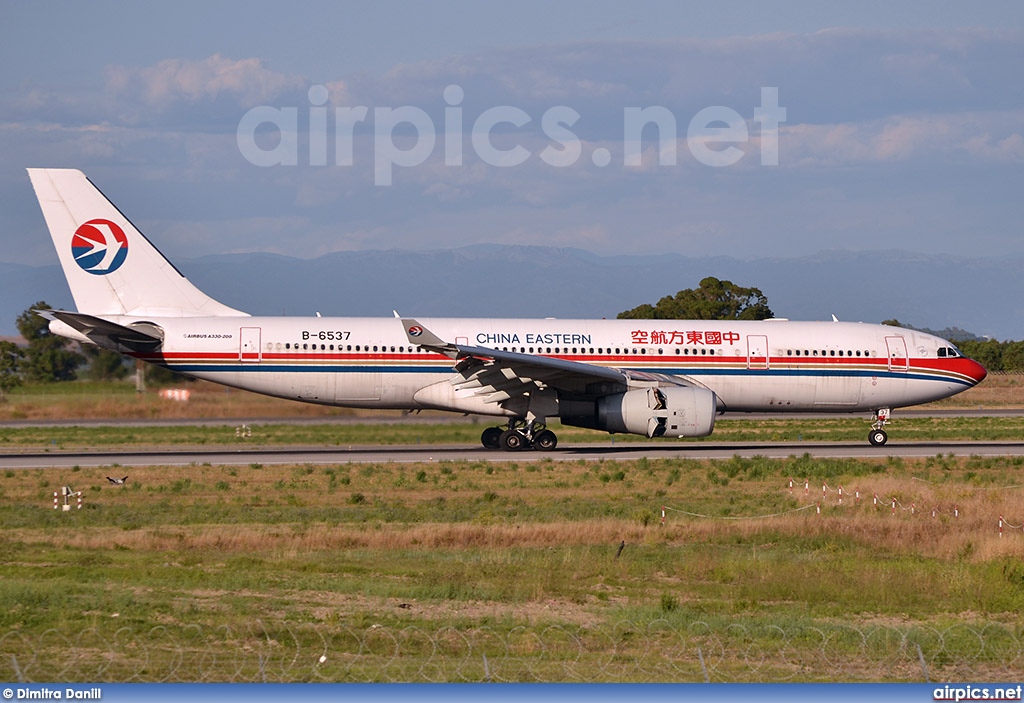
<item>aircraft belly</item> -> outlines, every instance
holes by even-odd
[[[819,378],[815,385],[815,392],[814,403],[815,409],[824,410],[858,409],[866,379],[856,376],[828,376]]]
[[[783,411],[804,412],[853,411],[871,407],[862,396],[864,388],[870,383],[870,379],[853,376],[817,376],[777,373],[773,374],[757,374],[755,383],[753,377],[742,375],[706,379],[694,376],[716,392],[728,411],[743,412]]]
[[[271,396],[324,404],[334,404],[334,374],[321,372],[309,373],[261,372],[255,366],[252,370],[216,372],[202,372],[192,373],[195,377],[232,387]]]
[[[784,377],[759,375],[755,384],[748,376],[732,376],[716,379],[699,379],[718,395],[728,411],[753,412],[778,410],[789,411],[814,411],[817,386],[814,380],[803,377]]]
[[[382,402],[391,406],[408,408],[414,404],[414,397],[418,390],[424,386],[435,381],[433,374],[409,373],[385,373],[382,378],[380,398]]]
[[[872,379],[872,384],[865,394],[865,401],[872,407],[901,407],[922,404],[951,396],[963,390],[963,385],[943,380],[926,378],[902,377]]]
[[[342,372],[336,373],[335,398],[340,404],[344,404],[348,401],[377,401],[381,400],[382,374],[374,371],[366,372]]]

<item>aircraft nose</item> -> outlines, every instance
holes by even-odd
[[[985,379],[987,375],[987,370],[979,363],[971,359],[965,359],[966,364],[965,373],[974,380],[976,385]]]

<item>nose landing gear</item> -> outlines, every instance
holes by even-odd
[[[882,446],[886,444],[888,438],[886,433],[883,428],[890,418],[891,412],[890,408],[880,408],[875,413],[875,418],[868,436],[869,442],[872,446]]]

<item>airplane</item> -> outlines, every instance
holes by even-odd
[[[484,429],[480,442],[488,449],[551,451],[558,439],[546,422],[557,417],[562,425],[654,437],[708,437],[721,413],[874,413],[868,442],[879,447],[889,439],[884,429],[893,409],[935,401],[969,389],[983,380],[987,371],[944,339],[914,330],[873,324],[829,321],[474,319],[357,318],[252,316],[214,300],[194,286],[78,169],[27,169],[78,310],[41,310],[52,333],[162,366],[185,375],[267,395],[332,406],[412,410],[431,409],[498,417],[506,424]]]

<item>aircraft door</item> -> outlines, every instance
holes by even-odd
[[[768,345],[767,336],[763,335],[747,335],[747,342],[748,352],[747,359],[748,369],[769,369]]]
[[[242,363],[260,363],[262,354],[261,345],[261,328],[257,327],[241,327],[239,337],[240,339],[239,358]]]
[[[890,371],[901,372],[907,372],[909,363],[906,342],[904,337],[900,336],[886,336],[885,340],[888,356],[888,365]]]

